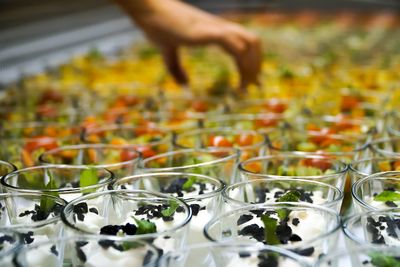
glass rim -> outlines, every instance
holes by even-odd
[[[377,144],[389,142],[394,141],[400,141],[400,136],[393,136],[395,137],[382,138],[371,141],[369,144],[369,145],[373,151],[374,149],[375,151],[383,156],[392,157],[400,157],[400,152],[397,152],[387,151],[378,147]]]
[[[360,245],[356,248],[348,249],[339,249],[335,250],[328,254],[326,254],[317,259],[314,265],[314,267],[318,267],[322,266],[321,264],[330,262],[343,257],[351,257],[351,255],[359,254],[362,253],[377,252],[382,253],[382,251],[391,253],[389,254],[399,256],[400,254],[398,247],[382,246],[378,248],[378,247],[371,246],[367,245],[363,244],[365,245]]]
[[[48,189],[43,188],[41,189],[33,189],[18,187],[12,185],[6,182],[13,177],[21,173],[39,170],[41,169],[45,170],[47,169],[82,170],[86,170],[90,168],[90,166],[59,165],[50,164],[46,165],[41,165],[20,169],[3,176],[0,181],[1,185],[7,190],[9,190],[24,193],[33,193],[42,192],[47,193],[56,192],[60,194],[77,193],[75,192],[90,189],[95,189],[104,186],[113,182],[116,178],[113,172],[105,168],[95,168],[97,171],[102,170],[109,174],[107,178],[103,181],[96,184],[84,187],[70,188]]]
[[[388,156],[386,157],[382,155],[378,156],[375,156],[351,162],[349,165],[349,170],[357,174],[365,176],[372,175],[370,174],[369,174],[361,172],[356,168],[354,167],[357,166],[359,164],[370,161],[376,160],[380,161],[381,160],[395,160],[395,159],[400,161],[400,158],[393,156]]]
[[[148,195],[152,195],[153,197],[148,199],[158,199],[173,200],[179,203],[185,210],[187,215],[185,219],[179,225],[175,226],[170,229],[160,232],[130,236],[131,240],[151,238],[155,238],[163,234],[173,233],[176,231],[189,224],[192,218],[192,212],[188,204],[182,200],[178,198],[168,195],[156,192],[145,190],[138,190],[115,189],[99,192],[93,193],[79,197],[67,203],[61,213],[61,219],[64,224],[70,229],[77,233],[99,237],[103,236],[108,237],[111,235],[104,235],[96,233],[92,233],[85,230],[77,227],[69,221],[65,214],[68,207],[73,206],[78,203],[83,202],[87,199],[95,198],[103,195],[118,194],[138,194],[142,193]],[[146,196],[141,198],[146,199]]]
[[[75,166],[82,167],[89,166],[95,168],[106,168],[104,169],[134,164],[139,163],[142,157],[142,153],[134,149],[136,148],[126,145],[122,145],[100,144],[80,144],[78,145],[73,145],[63,146],[43,152],[39,157],[39,162],[44,165],[58,165]],[[117,163],[101,164],[89,165],[91,164],[62,164],[52,163],[47,160],[46,161],[46,157],[56,154],[63,151],[74,150],[78,150],[78,151],[82,149],[86,150],[91,149],[102,149],[125,150],[130,150],[136,153],[137,157],[130,160],[118,162]]]
[[[336,159],[324,157],[323,154],[310,153],[304,152],[297,153],[293,152],[287,153],[281,153],[274,155],[270,155],[252,158],[241,162],[238,164],[238,168],[239,172],[241,172],[246,175],[250,175],[255,176],[261,178],[288,178],[292,177],[307,179],[319,179],[332,178],[341,175],[345,174],[348,170],[348,164]],[[262,161],[277,158],[279,159],[280,156],[282,159],[293,158],[300,158],[298,159],[307,158],[313,158],[322,159],[337,163],[342,165],[343,169],[337,172],[325,175],[300,176],[287,176],[279,175],[264,173],[255,173],[244,168],[244,165],[251,162]]]
[[[105,235],[97,235],[99,236],[84,234],[73,236],[65,236],[60,238],[56,238],[51,240],[38,242],[35,244],[27,246],[23,246],[21,245],[19,249],[15,251],[16,257],[24,252],[39,248],[39,247],[49,245],[53,245],[60,242],[64,243],[71,242],[88,241],[88,240],[92,241],[111,240],[116,242],[131,241],[137,242],[152,249],[151,250],[154,254],[156,258],[155,260],[142,266],[153,266],[151,264],[158,262],[161,257],[161,255],[159,251],[154,245],[149,242],[145,240],[140,240],[127,237],[126,238],[117,236]]]
[[[288,248],[294,248],[303,247],[307,243],[312,243],[320,239],[324,239],[331,235],[332,235],[342,227],[341,219],[338,213],[333,209],[318,205],[308,203],[290,202],[281,202],[277,203],[270,203],[252,204],[241,207],[225,212],[218,216],[213,218],[205,225],[203,229],[203,233],[207,240],[214,242],[223,242],[223,240],[215,240],[209,233],[209,229],[222,218],[237,214],[241,212],[259,209],[269,210],[270,209],[275,209],[281,206],[288,207],[292,207],[305,209],[322,211],[329,214],[336,219],[336,225],[331,229],[327,232],[313,238],[308,239],[303,241],[297,242],[299,244],[280,244],[276,245],[277,247]]]
[[[251,130],[235,129],[227,127],[221,127],[219,128],[209,128],[195,129],[187,131],[188,132],[178,133],[173,139],[173,145],[176,146],[181,149],[193,149],[193,147],[187,147],[181,144],[179,144],[178,139],[183,137],[183,138],[192,136],[193,138],[196,134],[209,133],[231,133],[229,134],[235,133],[239,134],[246,133],[253,134],[254,136],[258,136],[262,137],[262,141],[258,142],[255,144],[244,146],[238,146],[226,147],[229,148],[236,148],[241,150],[252,149],[259,148],[257,147],[267,146],[268,142],[268,138],[267,138],[266,134],[259,132],[255,130]],[[205,148],[210,147],[212,148],[217,146],[206,146],[207,147]],[[199,148],[202,149],[204,148]]]
[[[143,179],[144,178],[154,178],[156,179],[163,176],[168,176],[168,178],[173,178],[170,176],[195,176],[209,181],[213,181],[214,184],[218,184],[218,188],[211,192],[206,193],[199,195],[187,197],[183,196],[184,197],[176,197],[188,202],[195,201],[200,199],[204,199],[213,197],[223,192],[226,187],[226,183],[219,179],[209,176],[201,174],[192,173],[176,172],[151,172],[149,173],[135,174],[135,175],[124,177],[120,179],[116,180],[112,183],[112,187],[117,190],[116,186],[125,184],[130,181]],[[169,195],[169,193],[157,192],[164,194]],[[153,191],[156,192],[158,191]]]
[[[189,169],[190,168],[207,166],[211,165],[225,162],[240,157],[240,150],[235,148],[213,147],[209,148],[199,149],[183,149],[171,151],[153,156],[142,160],[139,169],[143,170],[147,172],[149,171],[154,172],[178,172],[181,170]],[[191,153],[196,152],[208,154],[215,152],[219,152],[222,151],[227,151],[232,152],[227,156],[223,157],[210,161],[200,163],[181,166],[164,167],[156,168],[149,168],[145,167],[145,164],[156,159],[176,155],[182,155]]]
[[[283,119],[286,117],[280,113],[235,113],[233,114],[223,114],[217,115],[212,118],[205,118],[206,123],[207,122],[214,122],[235,121],[239,121],[244,120],[248,121],[263,119],[274,119],[278,120]]]
[[[193,244],[181,249],[169,252],[164,255],[160,256],[160,262],[163,263],[171,257],[179,256],[183,256],[184,254],[194,250],[203,249],[208,249],[212,250],[216,248],[228,248],[230,253],[238,251],[238,253],[243,251],[250,252],[255,252],[264,250],[277,253],[281,256],[284,256],[289,258],[297,263],[300,263],[300,266],[311,267],[311,265],[301,256],[287,249],[278,246],[266,245],[262,245],[254,243],[236,242],[235,243],[213,242]]]
[[[66,207],[67,201],[59,197],[48,194],[44,194],[39,192],[18,192],[16,193],[0,193],[0,199],[5,199],[9,197],[13,198],[16,197],[35,197],[39,198],[43,196],[47,198],[51,198],[52,199],[57,203],[62,205],[62,207]],[[8,229],[14,230],[24,228],[29,228],[33,227],[34,228],[43,226],[59,221],[61,222],[60,214],[49,219],[34,222],[34,221],[30,222],[29,225],[28,225],[24,223],[5,225],[6,226],[0,226],[0,231]]]
[[[248,205],[252,203],[245,202],[237,200],[233,198],[228,195],[228,191],[235,187],[242,187],[249,184],[254,184],[265,181],[266,182],[300,182],[308,184],[314,184],[314,185],[327,187],[331,189],[339,195],[333,200],[319,205],[326,206],[342,201],[344,197],[344,192],[335,186],[325,183],[314,180],[309,180],[297,178],[266,178],[262,179],[259,178],[246,181],[236,183],[226,186],[222,192],[222,195],[225,200],[238,204],[246,204]],[[255,204],[263,204],[261,203],[254,203]],[[267,201],[262,203],[268,203]],[[299,203],[304,203],[303,201]]]
[[[386,209],[379,209],[368,204],[362,199],[360,197],[357,193],[358,189],[362,186],[363,183],[369,180],[389,180],[393,179],[396,180],[400,180],[400,171],[387,171],[385,172],[380,172],[369,175],[366,176],[354,182],[351,188],[351,194],[353,198],[359,204],[365,208],[369,210],[388,210]],[[397,175],[398,177],[397,178],[393,177],[389,177],[393,175]],[[388,207],[388,209],[392,209],[390,208]]]
[[[0,166],[6,166],[10,168],[12,170],[3,175],[4,176],[10,173],[17,171],[18,169],[13,163],[3,160],[0,159]],[[2,177],[1,175],[0,178]]]
[[[362,212],[363,213],[354,214],[350,216],[344,218],[342,223],[342,227],[344,235],[348,237],[350,240],[355,242],[359,245],[364,245],[372,247],[380,248],[381,247],[387,247],[387,245],[371,243],[366,243],[365,240],[359,239],[357,235],[352,232],[348,227],[352,225],[363,218],[366,218],[367,216],[374,215],[378,216],[381,215],[387,215],[391,214],[400,216],[400,209],[399,207],[397,208],[392,208],[381,210],[370,210]],[[393,246],[388,246],[391,247],[395,247]]]
[[[164,135],[163,139],[168,138],[168,134],[169,136],[172,132],[173,131],[166,129],[161,128],[163,127],[156,126],[136,125],[129,124],[125,123],[126,124],[112,124],[107,126],[97,127],[92,129],[88,129],[84,132],[83,136],[83,140],[87,142],[86,136],[92,134],[96,134],[109,131],[127,130],[144,129],[154,129],[158,130]]]

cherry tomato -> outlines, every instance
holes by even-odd
[[[138,154],[134,151],[130,149],[123,149],[120,154],[120,160],[123,162],[132,160],[136,158],[137,158]]]
[[[347,111],[351,110],[355,108],[359,105],[359,100],[357,96],[347,95],[343,95],[341,98],[341,110],[343,111]]]
[[[236,135],[235,141],[236,139],[236,143],[240,146],[249,146],[253,144],[254,136],[250,134],[241,134],[237,136]]]
[[[309,140],[314,143],[318,145],[324,142],[330,138],[329,134],[330,135],[334,134],[336,132],[332,129],[328,128],[323,128],[317,131],[309,131]]]
[[[209,138],[209,144],[210,146],[221,147],[231,147],[233,145],[226,137],[222,136],[213,136]]]
[[[265,105],[267,109],[268,110],[274,113],[283,113],[287,108],[287,104],[278,99],[272,99]]]
[[[305,159],[303,162],[303,165],[317,168],[323,171],[325,171],[331,168],[332,166],[332,165],[329,158],[322,156],[322,154],[321,153],[321,157],[317,157]]]
[[[141,145],[139,146],[135,146],[134,149],[137,150],[137,151],[142,153],[143,158],[148,158],[156,155],[157,153],[149,146]]]
[[[192,104],[192,108],[197,112],[206,112],[208,110],[208,106],[206,102],[201,100],[194,100],[194,102]]]
[[[24,149],[29,152],[35,151],[36,150],[40,148],[44,148],[46,150],[50,150],[58,147],[58,145],[56,139],[51,137],[45,136],[39,136],[31,138],[25,143]]]

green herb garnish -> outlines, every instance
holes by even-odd
[[[374,253],[370,255],[372,264],[377,267],[400,267],[400,260],[392,256],[387,256],[382,254],[376,253]]]
[[[399,193],[392,191],[390,191],[386,190],[382,192],[374,197],[375,202],[376,201],[380,201],[384,202],[389,201],[400,201],[400,193]]]
[[[132,217],[135,221],[137,225],[137,229],[136,234],[140,235],[141,234],[145,234],[156,233],[157,231],[156,225],[148,220],[143,219],[139,220],[133,217]]]
[[[172,200],[171,200],[169,204],[171,205],[167,208],[161,211],[162,216],[165,217],[170,217],[174,214],[176,210],[179,206],[179,205],[176,201]]]
[[[261,219],[264,225],[264,233],[266,244],[270,245],[274,245],[281,244],[281,243],[276,233],[277,225],[277,220],[273,218],[272,218],[268,215],[261,215]]]
[[[82,172],[80,176],[80,183],[79,181],[80,187],[86,187],[98,184],[99,178],[97,174],[97,170],[95,168],[91,167],[88,168],[83,171]],[[95,191],[95,189],[85,189],[81,191],[84,194],[91,193]]]
[[[280,198],[276,201],[279,202],[298,202],[300,200],[301,194],[298,190],[290,190],[286,192],[286,193],[279,197]]]
[[[196,177],[192,176],[189,176],[189,177],[186,182],[182,185],[182,189],[186,191],[188,191],[192,189],[192,187],[196,181],[197,180]]]
[[[54,199],[47,196],[41,196],[40,201],[40,209],[43,213],[47,214],[51,211],[55,204],[56,204]],[[45,189],[46,190],[51,190],[58,189],[57,183],[56,182],[52,174],[48,171],[46,171],[46,173],[49,178],[49,182],[46,184]],[[46,192],[47,195],[49,195],[57,197],[59,196],[58,192],[54,191],[50,191],[52,192]]]
[[[135,241],[125,241],[121,244],[124,251],[132,249],[136,249],[136,248],[144,246],[143,244]]]

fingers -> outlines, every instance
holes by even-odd
[[[238,25],[229,23],[222,33],[219,41],[221,46],[229,53],[233,56],[236,62],[241,78],[240,87],[243,91],[249,84],[259,84],[258,78],[261,68],[261,42],[259,38]]]
[[[188,83],[188,79],[186,74],[183,69],[179,59],[178,51],[178,47],[168,46],[164,46],[160,48],[164,61],[168,70],[174,78],[177,83],[182,85],[186,85]]]

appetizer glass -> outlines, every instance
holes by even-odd
[[[7,174],[17,170],[17,167],[14,165],[8,162],[1,160],[0,161],[0,177],[1,177]]]
[[[225,243],[236,242],[240,241],[254,244],[264,244],[278,246],[292,251],[312,261],[316,260],[321,254],[327,253],[333,249],[336,245],[338,235],[341,224],[340,218],[335,211],[321,206],[305,203],[283,202],[281,203],[248,205],[225,213],[213,219],[205,226],[204,231],[205,236],[211,241]]]
[[[387,172],[383,172],[370,175],[358,180],[353,184],[352,189],[352,195],[355,206],[357,211],[360,212],[374,210],[383,210],[392,208],[396,208],[400,206],[400,172],[392,171]]]
[[[167,172],[163,173],[150,173],[126,177],[115,182],[114,189],[140,189],[167,194],[181,199],[188,204],[192,211],[192,218],[190,224],[190,229],[188,234],[187,241],[190,244],[205,242],[206,240],[203,235],[203,229],[206,223],[218,214],[221,208],[221,193],[225,186],[223,182],[217,179],[205,175],[190,173],[180,173]]]
[[[367,176],[373,174],[380,172],[393,171],[400,171],[400,158],[396,157],[381,157],[373,157],[364,159],[357,161],[352,162],[349,166],[349,171],[352,183],[353,184],[358,180]]]
[[[400,157],[400,137],[395,137],[391,138],[385,138],[376,140],[372,142],[371,142],[370,146],[371,146],[373,152],[375,152],[379,155],[385,156],[388,157]]]
[[[275,178],[258,179],[242,182],[230,185],[223,190],[222,194],[225,204],[226,209],[229,210],[251,204],[268,203],[275,203],[284,200],[286,194],[295,194],[299,196],[299,202],[303,202],[308,203],[325,206],[339,212],[344,197],[343,192],[334,186],[316,181],[310,180],[285,178],[283,179]]]
[[[178,150],[167,153],[160,154],[143,160],[139,169],[138,172],[144,173],[171,172],[180,172],[201,174],[221,180],[227,184],[233,183],[237,180],[236,169],[238,159],[240,155],[240,151],[233,148],[224,148],[189,149]]]
[[[186,267],[193,266],[194,261],[197,267],[237,267],[244,266],[248,267],[265,266],[280,266],[307,267],[311,266],[298,255],[288,250],[272,246],[258,246],[247,244],[242,244],[238,243],[232,244],[227,244],[205,243],[189,247],[182,250],[171,252],[165,255],[160,259],[159,266],[162,267]]]
[[[82,235],[80,236],[63,238],[24,247],[17,252],[14,261],[19,267],[32,267],[39,266],[43,267],[66,266],[77,266],[86,267],[93,266],[104,267],[108,266],[123,267],[154,267],[160,255],[158,250],[147,242],[135,239],[124,238],[116,236],[97,236]]]
[[[107,169],[113,172],[116,178],[124,177],[133,174],[141,157],[140,153],[136,151],[133,147],[116,145],[98,144],[86,144],[84,145],[68,146],[62,147],[48,151],[39,156],[39,160],[42,164],[49,165],[64,165],[80,167],[89,167],[97,169]]]
[[[381,246],[383,245],[400,247],[400,236],[398,224],[400,220],[400,209],[389,209],[391,210],[379,211],[369,211],[354,215],[346,218],[343,223],[343,230],[346,238],[347,244],[350,248],[356,248],[361,245],[369,244],[372,246]]]
[[[266,154],[267,146],[267,139],[265,134],[262,134],[252,130],[236,130],[229,128],[208,128],[206,129],[200,129],[189,131],[176,135],[173,140],[174,146],[180,149],[199,149],[211,147],[235,147],[241,151],[241,160],[245,160],[252,157],[262,156]]]
[[[318,260],[314,266],[317,267],[340,267],[344,266],[361,267],[373,267],[394,266],[398,266],[400,263],[399,257],[400,255],[398,248],[384,247],[360,246],[354,249],[344,250],[329,253],[325,255]]]
[[[244,181],[263,178],[297,178],[309,180],[313,180],[329,184],[343,190],[345,183],[347,171],[347,164],[325,155],[302,153],[283,153],[279,154],[255,158],[244,161],[240,163],[238,168],[242,179]]]
[[[14,255],[21,245],[19,240],[20,238],[18,234],[13,232],[8,229],[4,229],[6,230],[0,230],[0,262],[0,266],[7,267],[13,267],[15,266],[13,262]]]
[[[177,198],[162,194],[143,190],[109,190],[83,196],[70,202],[64,209],[61,216],[64,223],[67,226],[68,234],[74,236],[85,234],[99,237],[104,236],[113,236],[126,237],[130,239],[145,240],[150,242],[157,247],[165,251],[169,251],[180,248],[185,245],[190,222],[192,215],[191,210],[187,204]]]
[[[14,193],[4,193],[0,194],[0,233],[13,232],[18,233],[21,237],[21,243],[28,244],[36,243],[62,237],[64,228],[60,218],[61,211],[67,202],[57,196],[38,193]]]
[[[106,169],[86,167],[59,165],[46,165],[44,166],[39,166],[17,170],[4,176],[1,180],[3,191],[9,193],[42,193],[52,195],[56,195],[65,200],[69,201],[80,196],[93,192],[106,190],[107,188],[115,179],[113,173]]]

